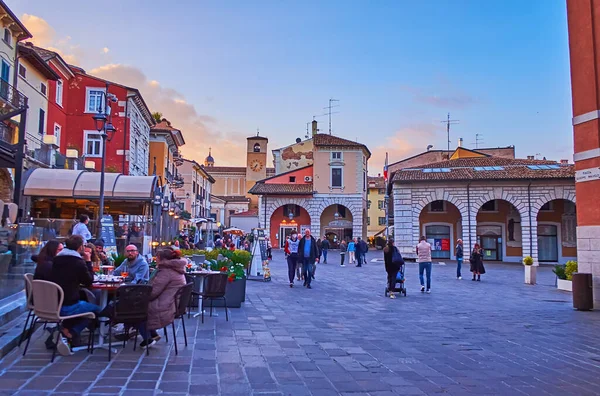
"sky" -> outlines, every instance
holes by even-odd
[[[451,126],[450,146],[453,150],[462,136],[465,147],[494,147],[514,145],[518,157],[532,156],[572,160],[573,146],[567,22],[565,0],[472,0],[284,1],[106,0],[99,3],[70,0],[6,0],[7,4],[34,34],[34,43],[58,51],[69,61],[96,75],[139,88],[152,111],[159,111],[185,133],[184,156],[202,163],[211,146],[216,165],[245,165],[245,138],[257,132],[269,138],[269,149],[285,146],[305,136],[307,125],[315,115],[321,132],[328,133],[328,117],[323,115],[330,98],[339,100],[332,116],[332,134],[366,144],[373,155],[369,162],[369,174],[381,173],[386,151],[391,163],[424,151],[429,144],[440,150],[448,147],[444,121],[448,114],[459,122]]]

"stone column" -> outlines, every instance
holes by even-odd
[[[600,0],[567,0],[567,7],[573,112],[574,156],[576,173],[578,264],[578,272],[593,273],[595,308],[600,307],[600,207],[598,203],[598,193],[600,186],[600,70],[597,66],[600,55],[600,19]]]
[[[459,208],[462,218],[461,220],[462,224],[462,233],[463,247],[464,261],[467,263],[474,246],[477,241],[477,224],[476,220],[477,214],[478,209],[472,207],[468,207],[465,200],[464,207],[460,204]],[[468,223],[470,218],[470,224]]]
[[[416,258],[415,248],[416,244],[413,239],[413,211],[412,192],[410,187],[402,187],[396,184],[393,188],[393,203],[395,244],[404,258]],[[418,228],[418,215],[416,220]]]

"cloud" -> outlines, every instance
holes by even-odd
[[[40,17],[29,14],[22,14],[21,20],[28,30],[32,33],[33,37],[31,41],[38,46],[46,48],[59,54],[67,63],[74,64],[78,64],[84,52],[80,46],[72,44],[70,35],[63,38],[57,38],[56,31],[47,21]]]
[[[403,127],[398,130],[391,136],[386,137],[382,144],[370,148],[372,156],[369,162],[370,175],[376,175],[383,172],[386,151],[389,158],[388,162],[391,164],[400,160],[425,151],[428,145],[433,144],[438,140],[440,130],[439,125],[431,123],[420,123]]]
[[[478,103],[478,99],[454,88],[449,84],[442,86],[435,89],[442,91],[434,92],[426,89],[415,87],[405,86],[401,89],[410,93],[415,101],[418,102],[449,110],[464,109]]]
[[[102,50],[103,53],[106,54],[109,52],[109,48],[108,47],[104,47]]]
[[[162,86],[158,81],[148,79],[141,69],[133,66],[118,64],[108,64],[88,71],[93,75],[128,86],[138,88],[151,111],[158,111],[172,123],[173,127],[180,129],[187,143],[181,148],[185,157],[196,161],[202,164],[208,152],[208,146],[212,147],[212,153],[217,166],[230,165],[240,165],[240,159],[245,157],[245,135],[231,131],[221,131],[217,120],[211,116],[200,114],[193,104],[188,103],[183,94],[171,88]]]

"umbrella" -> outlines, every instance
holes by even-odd
[[[228,233],[240,235],[243,235],[244,231],[236,227],[231,227],[224,230],[223,231],[224,233]]]

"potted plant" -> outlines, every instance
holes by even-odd
[[[241,303],[245,301],[246,281],[245,266],[240,263],[235,263],[230,259],[226,258],[221,260],[208,260],[210,269],[227,273],[228,277],[228,280],[225,297],[227,301],[227,308],[237,308],[241,307]],[[220,300],[215,300],[212,305],[218,307],[223,306],[223,302]]]
[[[523,263],[525,268],[525,284],[536,285],[537,266],[534,265],[534,260],[531,256],[527,256],[523,259]]]
[[[567,279],[566,269],[566,265],[555,265],[553,272],[556,274],[557,278],[557,289],[567,291],[572,291],[572,281]]]

